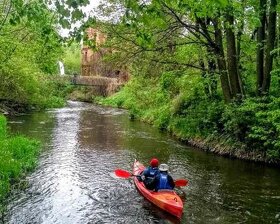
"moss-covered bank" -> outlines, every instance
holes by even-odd
[[[40,146],[39,141],[31,140],[22,136],[10,136],[7,132],[7,123],[6,118],[2,115],[0,115],[0,219],[5,209],[5,202],[7,197],[12,189],[21,187],[20,180],[25,177],[27,173],[34,169],[35,165],[36,167],[37,158]]]
[[[248,98],[241,103],[225,104],[219,94],[211,98],[207,97],[203,94],[203,86],[193,84],[193,80],[187,80],[183,76],[177,77],[172,72],[163,74],[160,78],[153,78],[141,77],[133,78],[120,92],[108,98],[95,100],[101,104],[129,109],[131,117],[150,123],[161,129],[166,130],[179,139],[192,145],[224,156],[280,165],[280,109],[280,98]]]

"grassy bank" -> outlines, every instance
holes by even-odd
[[[150,78],[142,76],[133,77],[131,81],[118,93],[108,98],[102,99],[98,99],[98,102],[104,105],[127,108],[130,112],[132,118],[140,119],[153,125],[161,129],[166,130],[178,138],[202,149],[226,156],[256,161],[261,161],[271,163],[279,163],[280,155],[280,110],[280,98],[247,98],[241,103],[224,104],[219,92],[210,98],[203,93],[203,84],[198,80],[190,79],[186,76],[179,76],[172,72],[162,74],[160,78]]]
[[[40,110],[48,108],[56,108],[64,106],[69,95],[73,90],[74,86],[70,84],[69,78],[60,76],[38,76],[34,81],[31,92],[28,88],[21,87],[21,92],[17,91],[15,96],[13,96],[14,93],[10,94],[7,90],[6,96],[0,97],[0,113],[9,114],[13,114],[22,113],[33,110]]]
[[[4,116],[0,115],[0,218],[5,208],[5,200],[9,194],[10,191],[19,183],[21,179],[25,177],[27,173],[31,171],[36,165],[37,157],[39,150],[39,144],[37,141],[28,139],[22,136],[10,136],[7,132],[7,122]]]

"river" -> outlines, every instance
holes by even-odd
[[[80,223],[178,223],[181,222],[161,211],[144,199],[137,191],[131,179],[120,179],[115,177],[113,171],[117,168],[131,170],[133,162],[135,158],[147,165],[151,157],[157,157],[161,162],[168,163],[173,178],[185,178],[189,180],[189,186],[177,190],[184,200],[184,211],[181,223],[280,223],[280,169],[269,167],[265,165],[224,158],[189,147],[175,140],[166,133],[161,132],[155,128],[139,121],[131,121],[126,111],[118,109],[106,108],[84,103],[69,101],[68,105],[64,108],[29,114],[11,118],[8,123],[12,133],[19,133],[38,139],[42,142],[43,147],[36,170],[27,177],[28,187],[24,190],[14,191],[9,201],[5,223],[57,223],[61,224]]]

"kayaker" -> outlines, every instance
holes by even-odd
[[[175,186],[175,184],[172,177],[168,174],[168,170],[169,168],[167,164],[160,164],[159,169],[159,173],[155,176],[154,183],[155,187],[155,191],[166,190],[173,190]]]
[[[159,173],[158,166],[159,166],[159,162],[157,158],[152,158],[150,162],[150,166],[149,166],[144,170],[142,175],[142,179],[147,189],[152,190],[155,188],[154,181],[155,176]]]

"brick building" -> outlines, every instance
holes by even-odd
[[[103,33],[97,29],[92,28],[88,28],[86,31],[87,36],[89,41],[92,41],[92,44],[95,46],[94,51],[90,46],[84,45],[82,47],[82,65],[81,76],[99,76],[113,78],[117,78],[121,82],[126,82],[129,76],[126,67],[121,68],[117,68],[112,64],[108,62],[103,62],[103,57],[107,54],[112,54],[112,50],[101,46],[106,42],[107,35]]]
[[[86,34],[90,42],[91,40],[96,47],[96,49],[94,52],[91,47],[83,44],[82,49],[82,66],[81,75],[84,76],[97,76],[102,75],[102,69],[104,66],[102,61],[102,57],[104,53],[104,49],[100,48],[101,45],[105,43],[106,39],[106,35],[102,33],[96,29],[90,28],[86,29]]]

